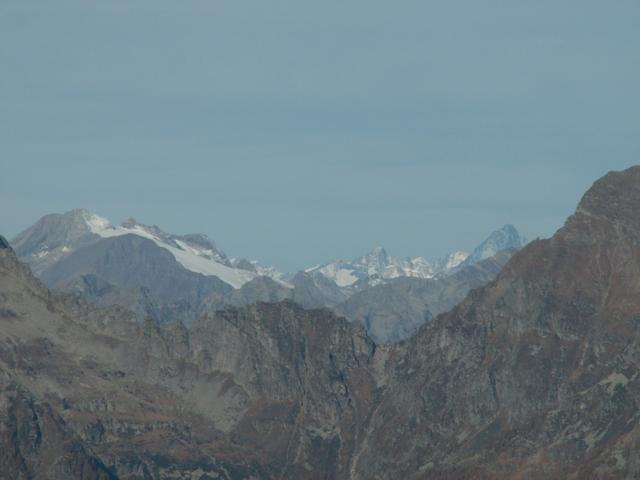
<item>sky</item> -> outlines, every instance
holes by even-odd
[[[351,259],[381,244],[393,255],[436,258],[452,250],[471,249],[493,230],[510,222],[529,238],[550,236],[574,209],[583,192],[602,174],[640,163],[640,4],[637,0],[419,1],[181,0],[1,0],[0,5],[0,232],[10,238],[45,214],[84,207],[117,222],[132,217],[174,233],[205,232],[230,256],[248,257],[289,272],[333,259]]]

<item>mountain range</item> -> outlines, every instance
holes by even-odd
[[[492,281],[471,291],[458,305],[423,324],[407,340],[391,345],[376,344],[359,322],[350,322],[326,309],[306,310],[290,300],[224,308],[196,318],[191,324],[144,319],[120,306],[98,307],[76,295],[49,290],[18,257],[5,240],[0,239],[0,461],[2,478],[92,479],[408,479],[631,479],[640,477],[640,221],[640,166],[610,173],[591,186],[566,224],[549,239],[535,240],[513,254]]]
[[[398,258],[388,255],[384,247],[377,247],[367,254],[348,262],[342,261],[331,262],[306,269],[305,272],[319,272],[336,283],[339,287],[350,287],[357,291],[367,287],[383,284],[390,280],[403,277],[429,279],[446,276],[458,270],[462,267],[474,265],[480,261],[494,256],[502,251],[518,249],[527,243],[525,238],[511,225],[506,225],[495,231],[469,254],[463,251],[455,251],[433,262],[429,262],[423,257],[414,257]]]
[[[385,342],[400,340],[429,318],[458,302],[468,291],[492,279],[497,270],[475,268],[477,263],[505,251],[512,252],[526,242],[511,225],[506,226],[490,235],[471,255],[457,251],[431,264],[422,257],[400,259],[389,256],[382,246],[350,262],[338,261],[306,269],[294,274],[286,274],[245,259],[230,258],[204,234],[173,235],[130,218],[117,226],[100,216],[81,208],[64,213],[46,215],[10,241],[20,260],[29,264],[36,275],[50,288],[79,293],[99,306],[120,305],[142,315],[165,321],[180,320],[191,322],[207,312],[229,306],[243,306],[259,301],[272,302],[290,299],[307,308],[328,307],[362,322],[356,304],[361,297],[354,294],[385,285],[397,295],[404,296],[393,284],[408,278],[425,281],[429,288],[444,292],[445,300],[421,299],[422,306],[396,318],[387,318],[384,328],[379,322],[364,321],[374,339]],[[502,254],[496,262],[501,266],[509,257]],[[456,273],[450,280],[442,280]]]

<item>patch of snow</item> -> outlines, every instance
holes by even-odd
[[[334,262],[336,263],[331,263],[319,268],[320,273],[332,280],[340,287],[347,287],[352,285],[358,281],[358,277],[354,275],[354,270],[340,267],[341,262]]]
[[[357,277],[353,275],[353,271],[351,270],[341,269],[336,272],[335,279],[337,285],[341,287],[345,287],[353,285],[358,279]]]
[[[465,261],[469,255],[465,252],[460,251],[454,252],[432,263],[420,256],[415,257],[397,258],[387,254],[383,247],[377,247],[370,252],[350,262],[338,261],[307,268],[304,272],[318,271],[327,278],[333,281],[340,287],[350,287],[359,281],[366,280],[366,285],[373,286],[382,284],[388,280],[403,277],[409,277],[425,279],[430,279],[440,275],[446,275]]]
[[[284,286],[288,288],[294,288],[294,286],[290,283],[285,280],[285,274],[279,271],[272,267],[262,267],[255,261],[250,262],[254,265],[259,276],[264,276],[268,277]]]
[[[114,228],[110,222],[106,219],[95,214],[87,212],[83,214],[85,221],[91,232],[103,236],[100,232],[104,232],[105,230]]]
[[[445,267],[447,269],[452,269],[458,266],[468,258],[469,254],[463,251],[456,251],[451,254],[447,257],[447,261]]]
[[[214,255],[213,250],[192,245],[189,244],[180,240],[175,240],[175,243],[183,250],[194,255],[205,258],[209,259],[213,259]]]

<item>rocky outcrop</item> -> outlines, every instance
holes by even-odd
[[[10,246],[8,242],[4,237],[0,235],[0,249],[5,249],[10,248]]]
[[[72,479],[85,480],[113,480],[117,478],[103,463],[86,448],[80,439],[69,433],[64,421],[48,404],[40,402],[18,385],[14,383],[2,383],[0,387],[0,450],[0,480],[33,479],[62,480]]]
[[[503,251],[515,251],[526,245],[527,241],[512,225],[506,225],[495,231],[479,245],[474,250],[457,268],[464,268],[475,264],[483,260],[490,258]]]

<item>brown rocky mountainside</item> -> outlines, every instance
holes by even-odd
[[[640,479],[640,206],[640,166],[599,179],[583,198],[576,212],[550,240],[536,240],[514,255],[492,283],[474,291],[458,306],[425,325],[408,340],[392,347],[377,347],[358,324],[345,321],[326,310],[305,310],[289,302],[228,309],[201,319],[189,327],[136,321],[136,316],[120,308],[97,309],[77,297],[51,293],[21,264],[3,241],[0,254],[0,478],[85,479],[459,479]]]
[[[377,396],[375,359],[384,358],[361,328],[322,310],[306,311],[291,302],[264,304],[223,311],[194,323],[189,330],[178,323],[161,327],[151,321],[138,325],[131,313],[117,308],[99,310],[74,296],[50,293],[18,260],[9,248],[0,248],[0,381],[2,451],[15,450],[11,463],[3,461],[0,478],[105,478],[105,464],[114,478],[186,478],[190,479],[229,478],[345,478],[371,406]],[[23,407],[20,415],[14,405],[26,403],[43,407]],[[42,427],[42,422],[55,423],[57,431]]]
[[[534,241],[514,256],[492,284],[471,293],[463,303],[416,334],[394,362],[385,396],[376,409],[353,470],[362,478],[394,478],[625,479],[640,478],[640,166],[620,173],[610,173],[595,184],[578,205],[577,211],[551,239]]]

